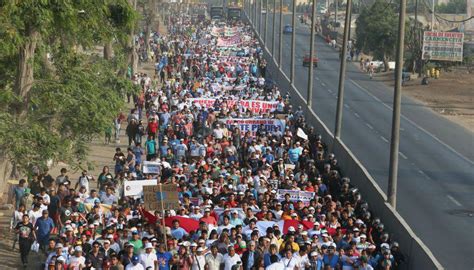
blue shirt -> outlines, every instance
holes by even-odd
[[[247,266],[247,269],[245,270],[249,270],[252,269],[252,268],[254,264],[254,257],[255,251],[250,251],[249,254]]]
[[[42,217],[36,220],[35,226],[37,229],[37,233],[39,238],[43,238],[44,236],[48,236],[49,239],[49,237],[50,231],[54,228],[54,224],[53,220],[49,217],[46,219],[45,219]]]
[[[168,270],[170,269],[169,262],[171,260],[172,256],[173,255],[169,252],[160,253],[159,251],[156,252],[158,264],[159,270]]]
[[[156,141],[152,140],[148,140],[146,141],[146,145],[147,153],[150,154],[156,154]]]
[[[184,236],[188,234],[184,229],[179,227],[180,228],[174,229],[172,229],[171,234],[173,237],[179,240],[181,240]]]

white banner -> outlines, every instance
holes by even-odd
[[[148,174],[160,174],[161,169],[161,165],[159,162],[151,161],[144,161],[143,164],[143,168],[142,166],[143,173]]]
[[[245,133],[245,132],[250,131],[253,135],[257,132],[261,125],[263,124],[265,131],[271,133],[275,132],[279,132],[283,133],[285,129],[286,124],[285,120],[279,119],[267,119],[245,118],[247,119],[241,118],[229,118],[225,119],[220,119],[218,120],[226,124],[228,128],[234,126],[238,127],[241,131]]]
[[[127,196],[142,196],[143,194],[143,187],[146,186],[156,186],[157,184],[157,179],[154,179],[150,180],[140,180],[124,181],[124,195]]]
[[[225,102],[227,108],[231,108],[235,106],[242,107],[251,111],[255,113],[267,113],[275,111],[278,105],[278,101],[272,101],[250,100],[226,100]],[[192,103],[196,104],[203,108],[213,108],[216,99],[212,98],[189,98],[188,100]]]

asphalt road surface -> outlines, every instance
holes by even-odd
[[[474,213],[474,135],[464,128],[440,116],[413,99],[403,96],[402,100],[397,209],[414,231],[432,251],[435,256],[446,269],[471,269],[474,264],[474,218],[467,213]],[[347,63],[342,131],[342,139],[367,169],[384,191],[387,189],[392,113],[393,89],[382,82],[371,80],[367,74],[360,72],[357,64]],[[333,133],[335,119],[338,83],[339,57],[336,50],[327,45],[322,38],[316,36],[315,46],[320,65],[314,69],[313,108],[317,114]],[[295,29],[296,37],[295,85],[303,97],[307,97],[308,68],[302,66],[302,59],[305,53],[309,53],[310,30],[308,26],[302,24],[297,20]],[[291,44],[291,34],[283,35],[283,70],[290,78]],[[272,34],[272,13],[268,13],[267,49],[271,50]],[[277,12],[276,33],[287,24],[291,24],[291,14],[284,14],[283,25],[279,25]],[[277,59],[279,34],[276,34],[275,58]]]

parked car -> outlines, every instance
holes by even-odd
[[[311,61],[310,59],[310,55],[309,54],[305,54],[303,58],[303,66],[305,66],[305,67],[310,65]],[[318,66],[318,59],[315,55],[312,60],[313,66],[316,67]]]
[[[291,25],[287,24],[288,25],[285,25],[283,30],[283,34],[289,34],[293,33],[293,29]]]

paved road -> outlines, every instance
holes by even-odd
[[[413,99],[403,96],[402,104],[401,134],[397,209],[415,232],[433,252],[436,257],[446,269],[471,269],[474,264],[474,233],[474,218],[466,215],[454,215],[453,211],[462,210],[474,211],[474,138],[471,132],[443,118]],[[389,155],[392,113],[393,89],[380,82],[370,80],[367,75],[360,72],[356,64],[348,64],[347,69],[344,103],[342,139],[368,170],[384,191],[387,187]],[[338,82],[339,62],[338,53],[317,36],[315,44],[320,63],[314,74],[313,109],[333,133],[334,127]],[[302,56],[309,51],[309,28],[297,22],[296,30],[296,73],[295,84],[302,95],[306,97],[308,69],[301,66]],[[291,53],[291,34],[283,36],[283,70],[289,77]],[[271,44],[272,26],[270,12],[267,44]],[[284,15],[284,24],[291,24],[291,15]],[[276,29],[280,29],[277,20]],[[278,33],[276,39],[278,44]]]

